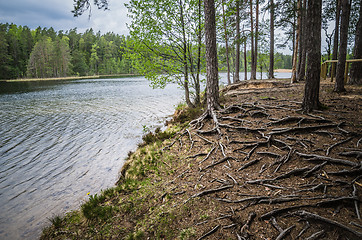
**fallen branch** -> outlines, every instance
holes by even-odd
[[[293,215],[297,215],[304,218],[311,219],[323,222],[334,226],[342,229],[351,233],[356,236],[360,239],[362,239],[362,232],[358,232],[353,229],[352,229],[347,226],[333,220],[320,216],[316,214],[311,213],[303,210],[299,211],[297,211],[293,213]]]

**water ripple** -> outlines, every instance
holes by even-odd
[[[88,192],[94,194],[105,188],[112,186],[115,182],[124,159],[128,152],[135,149],[140,140],[143,125],[154,127],[160,124],[168,115],[172,114],[175,105],[181,101],[182,92],[175,86],[170,86],[165,90],[152,90],[144,78],[132,78],[128,79],[90,80],[36,84],[32,87],[27,86],[28,91],[15,93],[10,88],[9,93],[0,94],[0,203],[3,209],[0,213],[0,239],[36,238],[48,218],[79,206],[87,197]]]

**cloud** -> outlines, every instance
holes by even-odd
[[[111,31],[120,34],[128,34],[126,23],[130,21],[127,16],[127,10],[124,6],[124,3],[128,0],[109,0],[109,11],[100,10],[94,5],[92,5],[92,14],[90,20],[88,17],[88,12],[85,12],[83,16],[77,17],[73,17],[71,11],[73,8],[73,0],[53,0],[49,1],[39,0],[10,0],[12,1],[0,0],[0,22],[5,23],[7,22],[30,27],[32,30],[39,26],[48,28],[52,27],[56,30],[67,30],[77,28],[80,32],[84,32],[86,29],[93,28],[94,31],[100,31],[104,33]]]

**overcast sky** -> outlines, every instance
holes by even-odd
[[[93,4],[93,0],[89,1],[92,3],[92,15],[90,19],[88,17],[88,11],[79,17],[74,17],[70,10],[73,10],[73,0],[0,0],[0,23],[13,23],[17,25],[27,26],[33,30],[39,26],[48,28],[53,27],[56,31],[61,30],[68,30],[76,27],[79,32],[84,32],[86,29],[93,28],[96,32],[100,30],[102,33],[111,32],[128,35],[128,31],[126,23],[131,21],[127,17],[127,9],[123,4],[129,0],[109,0],[109,11],[100,10]]]

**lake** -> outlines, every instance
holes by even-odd
[[[45,225],[50,223],[48,219],[79,207],[88,197],[87,193],[95,194],[106,188],[114,186],[128,152],[136,149],[146,129],[153,129],[163,126],[165,120],[173,114],[176,105],[183,100],[183,92],[174,84],[170,84],[164,89],[153,89],[149,87],[149,82],[141,76],[132,78],[75,80],[71,81],[48,81],[5,83],[0,81],[0,203],[2,207],[0,213],[0,239],[36,239]],[[226,83],[226,73],[221,73],[221,82]],[[280,74],[276,77],[289,77],[291,74]]]

